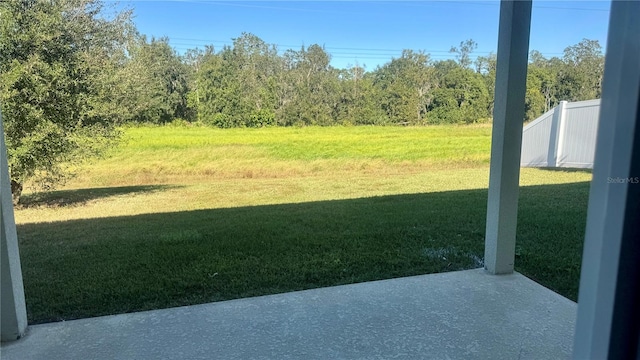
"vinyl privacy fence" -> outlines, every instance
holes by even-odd
[[[593,168],[597,129],[599,119],[600,99],[575,102],[562,101],[558,106],[544,114],[524,127],[523,134],[521,161],[521,167],[550,167],[573,168]]]

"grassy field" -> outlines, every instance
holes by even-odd
[[[380,279],[480,267],[482,262],[491,128],[486,126],[444,127],[376,127],[284,128],[222,130],[203,128],[147,127],[125,129],[125,142],[109,156],[77,170],[78,177],[56,192],[24,194],[22,206],[16,210],[29,319],[34,323],[152,309]],[[522,169],[516,269],[522,273],[572,299],[576,299],[590,172]]]

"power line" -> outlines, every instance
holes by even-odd
[[[390,61],[395,58],[396,59],[401,57],[401,52],[393,54],[389,53],[385,54],[373,53],[357,53],[335,52],[328,52],[328,53],[332,60],[343,60],[345,59],[359,61],[366,61],[383,60]],[[441,60],[452,59],[456,56],[453,54],[429,54],[430,59],[435,60]],[[193,47],[177,46],[173,48],[185,52]],[[470,56],[473,60],[479,57],[483,54],[471,53]],[[284,51],[278,51],[279,55],[283,55]],[[549,54],[542,54],[545,56],[549,56]]]
[[[338,14],[349,15],[354,13],[345,12],[339,11],[325,10],[304,8],[282,7],[278,6],[256,5],[243,3],[242,1],[234,2],[233,3],[216,1],[204,1],[188,0],[188,2],[195,3],[205,4],[210,5],[216,5],[236,7],[253,8],[276,10],[292,11],[303,12],[326,13]]]
[[[146,2],[150,1],[169,2],[176,2],[188,4],[200,4],[252,8],[292,11],[330,13],[338,13],[347,15],[355,13],[348,12],[327,10],[304,8],[267,5],[259,4],[261,1],[240,1],[228,2],[216,0],[129,0],[126,2]],[[378,1],[375,0],[366,2],[377,3],[392,3],[394,6],[401,5],[409,7],[429,7],[435,4],[460,4],[478,6],[488,6],[499,7],[499,1],[476,1],[454,0],[431,0],[423,1],[419,0],[401,1],[397,2],[393,1]],[[582,7],[572,7],[539,5],[534,2],[532,8],[577,11],[611,12],[609,9]],[[122,0],[105,0],[117,2]],[[280,1],[285,3],[288,1]]]
[[[326,46],[325,49],[338,50],[370,51],[389,52],[397,52],[405,49],[392,49],[370,48],[339,47]],[[180,38],[177,37],[173,38],[169,38],[175,40],[192,41],[208,43],[214,43],[233,44],[233,41],[211,40],[202,39],[186,38]],[[266,44],[269,45],[275,45],[276,47],[291,48],[299,47],[302,45],[280,44]],[[429,53],[450,53],[450,50],[438,50],[420,49]],[[491,51],[477,51],[480,53],[484,53],[489,54]],[[205,45],[203,44],[190,43],[186,45]]]
[[[370,48],[340,47],[324,46],[323,49],[332,54],[337,55],[370,56],[391,56],[395,54],[401,54],[405,49],[392,49]],[[169,38],[171,45],[178,48],[185,49],[210,45],[232,45],[233,41],[212,40],[188,38]],[[418,49],[433,57],[441,56],[448,57],[452,56],[451,50]],[[289,49],[301,47],[303,45],[267,44],[269,46],[275,46],[278,52],[281,53]],[[488,55],[496,52],[483,50],[481,51],[474,51],[470,54],[477,55]],[[542,54],[546,56],[559,55],[564,53],[547,52]],[[174,42],[171,40],[184,40],[182,41]]]
[[[499,1],[485,1],[443,0],[431,0],[427,1],[411,1],[403,5],[413,7],[430,7],[432,3],[447,4],[461,4],[479,6],[490,6],[497,7],[500,5]],[[537,5],[535,1],[531,6],[535,9],[549,9],[579,11],[587,11],[606,12],[610,12],[610,9],[595,8],[577,7],[548,6],[544,5]]]

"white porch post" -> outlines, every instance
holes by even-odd
[[[27,319],[23,285],[17,238],[9,178],[7,156],[2,118],[2,114],[0,112],[0,180],[1,234],[0,245],[1,249],[0,264],[0,337],[0,341],[9,341],[18,339],[24,335],[27,325]]]
[[[485,267],[491,274],[507,274],[513,272],[514,267],[519,178],[524,112],[531,12],[532,0],[501,0],[500,13],[495,96],[491,152],[491,158],[485,245]]]
[[[640,1],[612,1],[607,42],[604,78],[596,150],[591,184],[580,282],[574,351],[574,359],[640,359],[640,244],[640,231],[637,227],[640,211],[640,25],[637,18],[640,13]]]

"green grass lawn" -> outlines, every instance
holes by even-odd
[[[126,141],[106,158],[78,169],[78,177],[56,192],[25,194],[23,206],[16,210],[29,321],[35,323],[168,307],[396,277],[481,267],[487,196],[490,126],[417,128],[375,127],[285,128],[220,130],[203,128],[145,127],[125,129]],[[516,269],[548,287],[576,300],[590,176],[589,172],[522,169]]]

